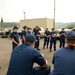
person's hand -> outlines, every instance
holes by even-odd
[[[44,55],[42,53],[41,55],[44,57]]]
[[[18,44],[19,47],[21,44]]]
[[[48,61],[46,59],[46,64],[48,64]]]

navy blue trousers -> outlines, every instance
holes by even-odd
[[[53,43],[54,45],[54,50],[56,50],[56,39],[51,39],[50,42],[50,51],[52,48]]]
[[[46,44],[48,48],[49,42],[49,38],[44,38],[44,46],[43,44],[44,48]]]
[[[46,68],[45,68],[38,66],[39,67],[34,67],[34,75],[49,75],[51,70],[50,66],[49,66]]]
[[[37,41],[35,43],[35,48],[39,49],[37,48],[39,48],[39,44],[40,42],[38,38]]]
[[[60,48],[63,47],[65,47],[65,38],[60,38]]]

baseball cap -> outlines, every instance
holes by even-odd
[[[73,40],[71,41],[75,41],[75,31],[70,31],[67,35],[67,40],[69,41]]]
[[[27,28],[27,26],[24,26],[23,29]]]
[[[26,42],[35,42],[36,41],[36,37],[32,34],[27,34],[26,38],[29,40]]]
[[[16,27],[15,25],[13,29],[18,29],[17,25]]]

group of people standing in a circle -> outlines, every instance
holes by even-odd
[[[56,50],[53,56],[53,60],[49,59],[48,60],[52,61],[53,66],[54,64],[54,68],[51,72],[51,64],[48,63],[47,58],[46,60],[44,56],[40,51],[36,50],[40,48],[37,45],[40,45],[39,44],[39,37],[40,35],[38,31],[38,30],[37,26],[35,30],[34,28],[34,33],[35,31],[34,35],[32,34],[26,34],[28,35],[24,34],[26,35],[24,40],[25,40],[23,44],[21,44],[20,46],[19,41],[17,37],[18,35],[16,31],[17,31],[17,27],[14,27],[13,31],[14,29],[14,32],[12,34],[12,40],[14,43],[13,42],[13,47],[15,47],[12,52],[9,64],[8,70],[6,75],[75,75],[75,59],[74,61],[75,57],[75,30],[70,31],[66,36],[66,32],[65,34],[64,29],[62,29],[62,31],[60,33],[60,47],[64,47],[62,48],[59,48],[57,51],[55,46],[54,49],[55,50]],[[53,31],[48,33],[51,35],[47,36],[45,35],[44,39],[45,43],[44,41],[44,47],[42,48],[45,48],[46,40],[48,41],[49,39],[50,36],[50,43],[52,43],[50,47],[50,49],[53,43],[56,45],[56,31],[55,33],[54,29],[51,30]],[[39,65],[35,67],[33,66],[35,62],[36,63]],[[65,46],[64,40],[65,42],[65,36],[66,38],[66,47],[63,46]],[[47,41],[47,49],[48,47],[48,43]],[[36,47],[35,44],[37,44]],[[18,45],[17,47],[15,46]],[[45,33],[47,33],[46,31]],[[48,32],[48,29],[47,30]]]
[[[57,33],[53,27],[52,30],[53,31],[49,31],[47,27],[44,33],[44,40],[43,49],[45,49],[45,47],[50,49],[50,53],[52,50],[52,45],[54,47],[54,51],[56,51],[57,35]],[[26,26],[23,27],[24,31],[23,29],[21,37],[22,39],[22,44],[24,44],[26,35],[29,34],[34,34],[36,38],[35,48],[38,50],[40,50],[39,46],[40,44],[40,34],[39,30],[40,30],[38,26],[35,27],[31,33],[31,28]],[[13,31],[11,35],[12,41],[13,50],[16,46],[20,45],[19,38],[19,36],[17,32],[18,28],[18,27],[15,26],[13,29]],[[59,36],[60,40],[59,38],[60,42],[60,46],[58,47],[62,48],[60,47],[65,47],[65,43],[66,35],[67,35],[63,27],[62,29],[59,33]],[[49,44],[50,42],[50,46]]]

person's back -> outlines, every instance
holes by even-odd
[[[75,57],[75,49],[73,50],[72,50],[68,47],[64,47],[66,48],[62,48],[57,51],[54,55],[55,60],[54,58],[52,62],[54,65],[54,69],[52,73],[52,75],[75,75],[75,65],[74,67],[75,63],[75,59],[74,61]]]
[[[56,54],[54,54],[52,63],[54,64],[54,69],[51,74],[52,75],[75,75],[75,32],[69,32],[67,36],[67,41],[66,39],[67,46],[63,48],[61,48],[54,53]]]
[[[33,42],[37,39],[31,34],[28,34],[26,37],[26,41],[27,41],[29,42],[25,42],[25,43],[21,45],[16,47],[13,51],[11,57],[9,66],[8,70],[7,75],[35,75],[35,74],[38,70],[37,69],[33,67],[34,63],[34,62],[38,64],[38,66],[39,64],[41,68],[43,65],[46,69],[48,65],[47,65],[46,61],[40,52],[38,51],[34,48],[33,47],[35,42]],[[44,71],[46,71],[44,72],[49,74],[45,74],[46,75],[50,74],[48,73],[50,72],[51,71],[46,70],[48,71],[44,70]],[[38,73],[37,75],[39,75]]]
[[[33,64],[34,64],[34,59],[35,57],[34,57],[34,52],[36,52],[35,50],[32,50],[32,48],[28,44],[25,44],[15,48],[12,54],[10,65],[9,69],[11,69],[8,71],[9,74],[6,74],[9,75],[10,74],[10,75],[15,75],[16,74],[16,75],[19,75],[20,74],[23,75],[24,72],[24,75],[31,75],[32,71],[33,71]],[[13,71],[12,73],[11,71]],[[12,66],[13,65],[13,66]],[[10,72],[10,73],[9,72]],[[11,73],[11,74],[10,73]]]

